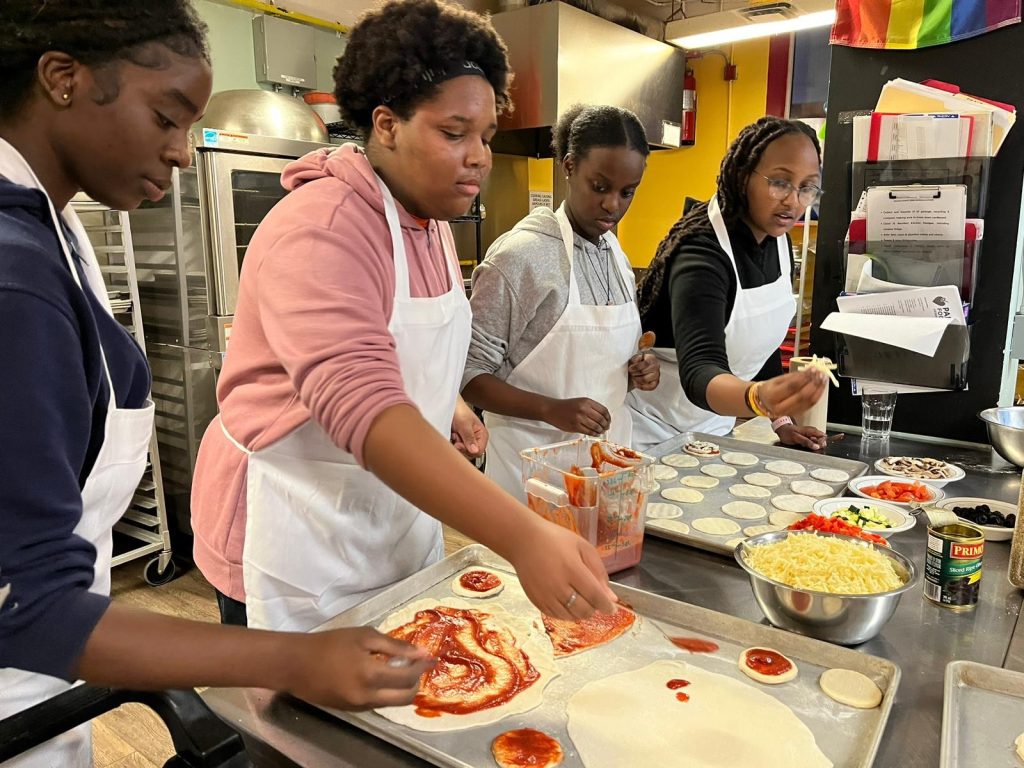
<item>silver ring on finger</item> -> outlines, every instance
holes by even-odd
[[[566,609],[570,610],[572,606],[576,601],[578,596],[574,590],[563,604]]]

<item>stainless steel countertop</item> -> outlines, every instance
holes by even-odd
[[[901,666],[903,674],[896,700],[875,765],[881,768],[931,768],[939,762],[944,670],[949,660],[964,659],[1024,671],[1024,628],[1015,634],[1024,594],[1008,583],[1009,542],[987,542],[980,600],[974,612],[955,613],[924,600],[920,582],[904,596],[897,611],[878,637],[858,647],[867,653],[888,658]],[[329,766],[338,768],[419,767],[429,764],[297,701],[265,691],[211,689],[202,694],[210,707],[245,735],[253,761],[258,766]],[[617,582],[750,620],[766,623],[755,603],[745,574],[727,557],[648,537],[640,565],[612,577]],[[830,445],[829,454],[871,462],[880,455],[935,456],[960,465],[968,472],[964,480],[946,487],[948,495],[985,497],[1017,503],[1021,471],[987,450],[943,446],[893,438],[883,455],[875,444],[864,446],[856,437]],[[892,544],[924,570],[925,526],[920,522],[912,530],[894,537]]]

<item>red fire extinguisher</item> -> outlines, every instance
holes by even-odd
[[[682,107],[681,132],[680,141],[681,145],[691,145],[695,144],[697,105],[696,80],[692,69],[687,68],[685,71]]]

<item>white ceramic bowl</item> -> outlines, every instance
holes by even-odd
[[[931,484],[907,478],[899,478],[888,475],[866,475],[852,479],[848,485],[849,489],[854,495],[870,500],[905,508],[918,504],[934,504],[945,497],[944,491]],[[877,499],[864,493],[860,489],[869,486],[873,486],[885,482],[921,482],[929,488],[934,495],[931,499],[920,502],[900,502]]]
[[[956,497],[944,499],[941,503],[936,505],[938,508],[951,511],[954,507],[975,507],[985,503],[994,511],[999,511],[1005,515],[1017,514],[1017,509],[1013,504],[989,499],[974,497]],[[978,528],[983,532],[986,541],[1005,541],[1012,538],[1015,529],[997,526],[980,525],[963,518],[957,518],[964,522]]]
[[[837,511],[846,509],[853,505],[861,507],[869,506],[877,510],[887,517],[893,527],[885,529],[863,528],[864,532],[877,534],[887,539],[891,534],[901,533],[912,528],[916,522],[915,518],[899,507],[889,503],[875,500],[866,500],[862,497],[854,496],[826,499],[816,502],[813,507],[814,512],[824,517],[830,517]]]
[[[955,474],[950,477],[939,479],[930,479],[916,478],[906,475],[898,474],[887,469],[883,463],[884,459],[879,459],[873,464],[875,471],[888,476],[911,481],[916,480],[924,483],[934,488],[942,488],[949,483],[956,482],[964,478],[965,472],[962,468],[956,465],[945,462],[947,466],[955,470]]]

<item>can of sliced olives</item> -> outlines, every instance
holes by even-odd
[[[927,546],[925,562],[924,593],[926,598],[939,605],[958,611],[972,610],[976,605],[979,597],[984,547],[984,535],[978,527],[964,523],[929,526],[927,533]]]

